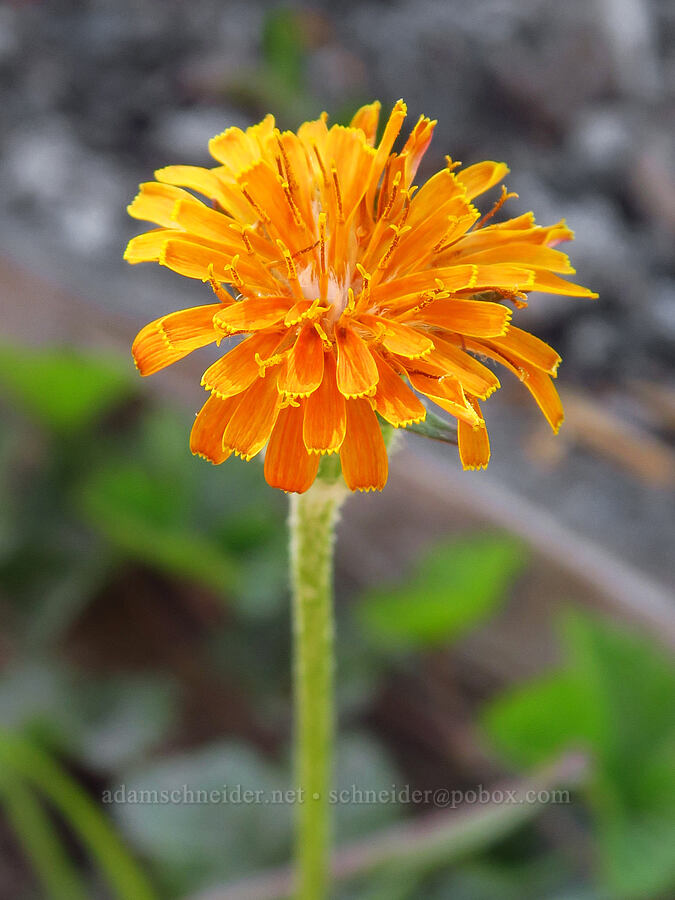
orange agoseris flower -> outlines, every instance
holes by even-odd
[[[480,360],[494,359],[521,378],[555,431],[564,415],[552,380],[561,358],[536,337],[511,325],[511,307],[523,306],[529,290],[592,298],[591,292],[558,276],[574,272],[565,254],[550,247],[573,236],[563,221],[549,227],[536,226],[531,212],[501,223],[489,220],[507,197],[506,191],[491,213],[482,217],[471,201],[501,181],[509,169],[502,163],[484,161],[460,171],[452,160],[419,189],[412,184],[436,123],[421,116],[400,152],[391,152],[407,111],[401,100],[392,110],[379,145],[375,145],[380,103],[360,108],[349,127],[327,126],[327,115],[303,124],[296,133],[278,131],[271,115],[246,131],[230,128],[208,143],[217,167],[170,166],[155,172],[157,181],[143,184],[128,213],[160,227],[130,240],[124,257],[131,263],[156,261],[185,276],[210,283],[218,301],[166,315],[143,328],[132,350],[140,373],[146,376],[213,342],[247,334],[206,371],[201,382],[210,395],[192,426],[191,451],[217,464],[233,453],[249,460],[266,446],[265,475],[269,483],[286,491],[306,491],[315,479],[321,454],[339,452],[345,481],[351,490],[382,489],[387,479],[387,453],[377,414],[396,428],[418,423],[427,416],[420,394],[457,419],[459,452],[464,468],[485,468],[489,458],[489,442],[479,402],[500,386],[495,373]],[[204,195],[211,204],[202,203],[190,191]]]

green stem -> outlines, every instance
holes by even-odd
[[[325,900],[328,891],[330,836],[331,827],[329,798],[333,760],[334,712],[333,681],[334,658],[333,593],[333,544],[338,511],[346,492],[343,485],[317,480],[309,491],[301,495],[291,495],[290,515],[291,561],[293,596],[294,665],[296,717],[296,754],[298,798],[297,809],[297,900]]]

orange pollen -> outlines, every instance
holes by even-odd
[[[292,258],[295,259],[315,249],[319,246],[319,239],[312,244],[306,247],[296,251],[292,254]]]
[[[333,346],[332,342],[328,337],[325,331],[322,327],[318,322],[314,322],[314,327],[321,339],[325,350],[332,350]]]
[[[278,364],[284,361],[285,357],[285,353],[279,353],[265,359],[262,358],[259,353],[256,353],[254,359],[259,368],[260,375],[263,376],[267,368]]]
[[[241,238],[249,255],[256,255],[253,246],[247,233],[247,228],[241,226],[237,223],[231,223],[229,227],[233,229]]]
[[[243,184],[241,187],[241,191],[245,198],[257,213],[259,217],[265,224],[269,224],[271,220],[269,216],[250,195],[247,184]]]
[[[319,262],[320,272],[322,276],[326,276],[326,214],[322,212],[319,216]]]
[[[285,197],[290,208],[295,224],[300,227],[304,227],[304,221],[292,195],[290,183],[284,182],[282,185]]]
[[[227,270],[229,272],[231,283],[233,284],[244,294],[245,284],[237,269],[237,265],[239,258],[239,254],[236,254],[232,259],[231,263]]]
[[[395,177],[392,185],[392,189],[386,206],[382,214],[382,218],[386,218],[391,210],[395,201],[398,192],[401,179],[401,172],[398,172]]]
[[[382,270],[386,268],[393,253],[400,241],[402,233],[405,233],[406,229],[400,227],[393,224],[389,226],[395,232],[394,237],[388,249],[378,263],[378,269]]]
[[[214,274],[214,268],[212,262],[208,268],[208,275],[209,283],[217,299],[224,303],[230,304],[232,301],[232,297],[216,280]]]
[[[324,184],[328,183],[327,173],[317,144],[315,141],[312,145],[312,148],[318,162],[321,171]]]
[[[277,129],[275,134],[277,142],[283,162],[286,178],[292,191],[296,190],[298,185],[293,173],[288,155],[281,139],[281,137]]]
[[[356,267],[362,278],[363,283],[360,298],[360,306],[365,308],[369,305],[370,297],[370,286],[371,276],[360,263],[356,263]]]
[[[343,224],[344,220],[344,215],[338,173],[335,163],[333,163],[331,168],[332,176],[336,197],[336,201],[338,209],[338,221]]]
[[[502,184],[502,192],[500,197],[496,202],[491,210],[485,215],[475,224],[474,229],[477,230],[482,227],[498,212],[508,199],[514,198],[518,198],[518,194],[514,192],[508,192],[505,186]]]

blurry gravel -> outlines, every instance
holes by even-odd
[[[325,108],[344,110],[377,96],[389,103],[401,96],[408,102],[412,121],[421,111],[440,119],[423,176],[438,166],[446,152],[468,164],[483,158],[506,159],[513,170],[506,183],[523,198],[509,203],[512,214],[532,208],[542,224],[565,216],[578,237],[571,249],[579,280],[602,294],[598,302],[539,296],[521,318],[556,343],[564,358],[563,379],[612,401],[632,378],[672,384],[675,291],[675,4],[667,0],[438,0],[304,3],[295,7],[307,43],[304,115],[313,115]],[[123,209],[155,167],[177,162],[205,163],[207,138],[231,124],[246,125],[265,111],[267,98],[251,89],[262,67],[261,32],[270,3],[181,0],[56,0],[52,4],[16,3],[0,7],[0,182],[0,249],[111,309],[140,320],[198,299],[199,289],[153,267],[129,269],[120,259],[126,239],[138,230]],[[630,482],[595,459],[575,454],[549,476],[533,477],[529,467],[513,460],[521,436],[512,416],[502,416],[508,453],[492,472],[544,503],[561,502],[563,519],[663,575],[668,571],[660,536],[674,526],[665,498]]]

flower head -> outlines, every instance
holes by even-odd
[[[501,181],[508,171],[504,163],[482,162],[462,170],[452,160],[418,189],[414,177],[432,136],[435,122],[421,116],[399,153],[392,151],[407,111],[404,102],[397,102],[376,145],[380,103],[360,108],[349,127],[328,126],[326,115],[302,125],[296,133],[277,130],[272,115],[245,131],[232,127],[210,141],[209,150],[219,165],[211,169],[179,165],[160,169],[129,206],[129,214],[160,226],[131,240],[124,256],[131,263],[155,261],[181,274],[210,284],[217,301],[166,315],[143,328],[132,345],[139,372],[147,376],[208,344],[243,335],[202,376],[209,397],[194,421],[190,444],[193,452],[217,464],[233,453],[250,460],[266,446],[265,475],[269,484],[287,491],[305,491],[315,479],[321,454],[339,453],[344,477],[351,490],[381,489],[387,480],[387,453],[378,417],[399,428],[423,421],[427,413],[421,395],[457,419],[459,452],[464,468],[485,468],[489,458],[489,438],[479,403],[501,386],[485,359],[497,361],[520,377],[555,431],[564,415],[553,381],[561,357],[541,340],[511,324],[512,307],[522,307],[530,290],[591,298],[592,292],[559,276],[573,272],[567,256],[552,246],[573,236],[563,221],[548,227],[537,226],[531,213],[496,224],[473,205],[475,198]],[[508,196],[504,188],[493,213]]]

